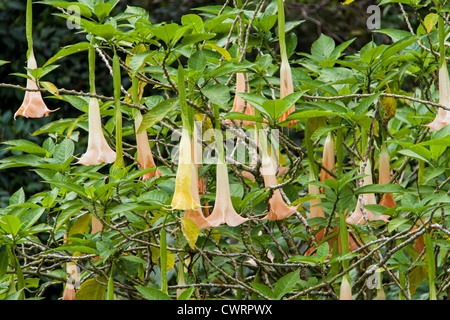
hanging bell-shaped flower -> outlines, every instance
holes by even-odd
[[[390,161],[389,154],[388,154],[386,146],[383,145],[380,152],[379,159],[379,184],[388,184],[391,178]],[[396,203],[392,193],[384,193],[379,204],[385,206],[389,208],[395,207]]]
[[[249,87],[248,81],[248,77],[247,73],[236,73],[236,87],[234,99],[232,108],[231,112],[237,112],[242,113],[248,115],[255,115],[254,107],[252,106],[246,101],[237,94],[240,93],[246,93],[250,92]],[[250,126],[255,125],[255,121],[241,120],[234,120],[242,126]],[[225,121],[230,124],[234,124],[229,118]]]
[[[352,292],[351,285],[349,281],[346,276],[343,276],[341,283],[340,290],[340,300],[352,300]]]
[[[378,216],[374,214],[368,209],[364,209],[366,213],[366,218],[364,218],[362,210],[362,206],[360,197],[358,197],[357,204],[355,209],[351,215],[346,219],[346,222],[352,224],[365,224],[366,220],[369,221],[378,220],[382,220],[386,222],[388,221],[389,217],[388,215],[382,215]],[[363,186],[372,184],[372,177],[370,161],[368,160],[363,173],[367,175],[363,178]],[[372,193],[367,193],[362,195],[363,204],[365,205],[372,204],[376,204],[376,196]]]
[[[212,212],[206,219],[212,227],[216,227],[224,223],[230,226],[237,226],[249,220],[249,219],[242,217],[238,214],[236,212],[232,204],[230,195],[227,164],[223,161],[219,160],[216,167],[216,195],[214,207]]]
[[[21,106],[14,115],[14,120],[18,115],[23,116],[27,118],[38,118],[46,116],[50,113],[58,110],[59,108],[54,110],[50,110],[46,105],[43,99],[42,95],[40,91],[26,91],[25,96],[23,102]],[[33,50],[30,50],[30,54],[28,59],[27,64],[28,69],[37,69],[37,64],[36,60],[34,56]],[[28,71],[29,80],[28,78],[26,88],[28,89],[35,90],[39,89],[35,79]]]
[[[323,150],[322,165],[323,166],[326,170],[321,169],[320,174],[320,181],[323,182],[327,179],[334,179],[334,177],[326,171],[333,172],[335,171],[335,147],[334,140],[331,133],[332,132],[328,133],[328,134],[324,144]],[[324,192],[324,188],[322,188],[321,192],[323,193]]]
[[[98,100],[95,98],[90,98],[88,113],[89,131],[87,152],[79,159],[78,164],[89,165],[94,165],[102,163],[113,163],[116,158],[116,153],[111,148],[108,144],[103,133],[102,129],[101,116],[99,104]]]
[[[138,128],[140,127],[142,120],[142,116],[139,110],[136,114],[135,121],[136,140],[137,148],[137,161],[141,169],[152,168],[150,167],[156,168],[154,160],[148,140],[148,136],[146,130],[138,134]],[[142,180],[149,179],[162,174],[160,170],[156,169],[142,176]]]
[[[176,177],[174,194],[171,205],[172,209],[185,210],[190,210],[195,209],[201,205],[194,198],[192,192],[193,171],[192,168],[193,166],[191,144],[191,139],[188,130],[182,128],[182,134],[180,142],[178,167]]]
[[[447,63],[446,65],[445,61],[439,70],[439,103],[450,109],[450,82],[447,67]],[[436,116],[434,120],[426,126],[433,130],[439,130],[444,127],[450,123],[450,111],[446,110],[442,108],[438,108]]]
[[[291,69],[287,57],[282,57],[281,61],[280,72],[280,97],[281,99],[294,92],[292,76]],[[295,103],[280,117],[279,121],[281,122],[286,120],[289,115],[295,111]],[[289,121],[288,127],[291,126],[296,125],[296,120]]]

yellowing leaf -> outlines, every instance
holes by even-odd
[[[89,226],[89,222],[90,223],[92,218],[92,214],[85,214],[77,219],[77,221],[73,224],[71,228],[70,227],[69,236],[70,236],[74,234],[84,234]]]
[[[195,244],[198,238],[200,232],[199,229],[195,223],[195,222],[190,219],[186,218],[182,218],[184,219],[181,219],[182,232],[184,236],[188,241],[191,248],[195,250]]]
[[[167,271],[168,271],[174,268],[175,264],[175,258],[173,254],[169,251],[167,251]],[[150,250],[152,254],[152,260],[159,265],[159,261],[160,251],[159,249],[155,247],[151,247]]]
[[[429,13],[424,19],[424,23],[427,33],[429,33],[436,24],[438,22],[439,16],[438,14],[434,13]]]
[[[346,0],[346,1],[341,4],[343,5],[347,5],[355,1],[356,0]]]
[[[76,300],[105,300],[106,286],[99,283],[96,279],[92,278],[87,280],[82,283],[79,289],[76,293]],[[106,279],[102,278],[104,279],[99,279],[99,281],[106,282]]]
[[[231,57],[228,51],[221,47],[214,44],[207,43],[206,45],[214,49],[222,55],[227,61],[231,61]]]
[[[40,81],[40,85],[43,87],[52,94],[60,98],[61,98],[58,88],[52,83],[47,81]]]

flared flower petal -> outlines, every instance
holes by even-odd
[[[171,205],[172,209],[185,210],[190,210],[195,209],[201,205],[194,199],[192,192],[193,170],[194,165],[192,160],[191,139],[190,139],[188,130],[183,129],[179,149],[179,160],[175,184],[175,189]]]
[[[50,113],[60,109],[51,110],[50,111],[43,100],[42,95],[40,91],[26,91],[25,96],[23,102],[21,106],[14,115],[14,120],[18,115],[23,116],[27,118],[38,118],[46,116]],[[31,51],[30,56],[27,62],[28,69],[37,69],[37,63],[32,50]],[[37,90],[38,88],[35,80],[28,71],[28,76],[33,79],[27,79],[26,89]]]
[[[216,227],[222,224],[226,224],[230,226],[237,226],[249,220],[248,218],[245,218],[236,213],[231,201],[230,193],[229,189],[228,172],[226,163],[219,161],[216,167],[216,195],[215,204],[212,213],[206,219],[212,227]]]
[[[102,129],[100,109],[98,100],[95,98],[91,98],[89,104],[88,115],[89,127],[89,131],[87,152],[79,159],[78,164],[89,165],[94,165],[102,163],[113,163],[116,158],[116,153],[111,148],[108,144],[103,133]]]
[[[248,77],[247,73],[236,73],[236,87],[234,99],[232,108],[231,112],[236,112],[243,113],[247,115],[255,115],[254,107],[238,95],[238,93],[250,93],[248,82]],[[234,120],[242,126],[251,126],[255,125],[255,121],[241,120]],[[234,124],[229,118],[225,121],[230,124]]]
[[[439,70],[439,103],[449,108],[450,108],[450,83],[449,76],[446,63],[444,63]],[[444,127],[450,123],[450,112],[442,108],[438,108],[436,116],[434,120],[426,126],[433,130],[437,131]]]
[[[152,168],[150,167],[156,168],[154,160],[148,140],[148,136],[146,130],[138,134],[138,128],[140,127],[142,120],[142,116],[140,112],[138,112],[135,119],[136,140],[137,148],[137,161],[141,169]],[[142,176],[142,180],[146,180],[160,175],[162,174],[160,170],[156,169]]]
[[[261,219],[268,220],[281,220],[286,218],[290,216],[296,212],[298,206],[288,206],[282,197],[281,193],[279,189],[275,189],[269,201],[269,213]],[[265,187],[270,187],[275,186],[278,184],[276,176],[275,163],[271,157],[262,155],[262,160],[261,173],[264,180]]]
[[[281,58],[280,75],[280,97],[281,99],[294,92],[292,74],[290,66],[286,58]],[[295,111],[295,103],[280,117],[279,121],[281,122],[286,120],[289,115]],[[296,120],[289,121],[288,127],[291,126],[296,125]]]

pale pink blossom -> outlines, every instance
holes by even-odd
[[[450,82],[448,73],[447,69],[447,65],[444,61],[444,63],[439,70],[439,103],[450,109]],[[444,127],[450,123],[450,111],[446,110],[442,108],[438,108],[436,116],[434,120],[426,126],[433,130],[439,130]]]

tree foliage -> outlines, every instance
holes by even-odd
[[[66,1],[28,1],[26,36],[28,66],[15,75],[16,83],[1,83],[2,90],[19,90],[26,98],[17,117],[25,116],[24,123],[40,121],[29,113],[38,105],[26,97],[42,95],[55,106],[44,112],[50,120],[29,131],[30,136],[10,137],[2,143],[1,172],[24,167],[46,187],[38,192],[25,192],[26,183],[15,191],[6,207],[0,209],[0,298],[5,299],[40,299],[53,286],[61,298],[85,300],[140,299],[361,299],[446,299],[450,297],[449,231],[450,219],[449,190],[450,88],[446,66],[448,59],[449,12],[447,1],[380,1],[378,9],[399,8],[407,28],[371,30],[390,39],[386,44],[372,40],[357,48],[354,37],[340,43],[322,33],[307,50],[297,51],[303,20],[285,21],[283,1],[227,1],[222,5],[209,5],[196,8],[176,21],[152,23],[146,10],[137,6],[122,7],[119,0],[92,0]],[[33,47],[32,12],[38,6],[46,6],[77,35],[70,44],[61,45],[44,63],[31,67]],[[76,58],[85,60],[85,90],[62,87],[52,75],[62,64]]]

